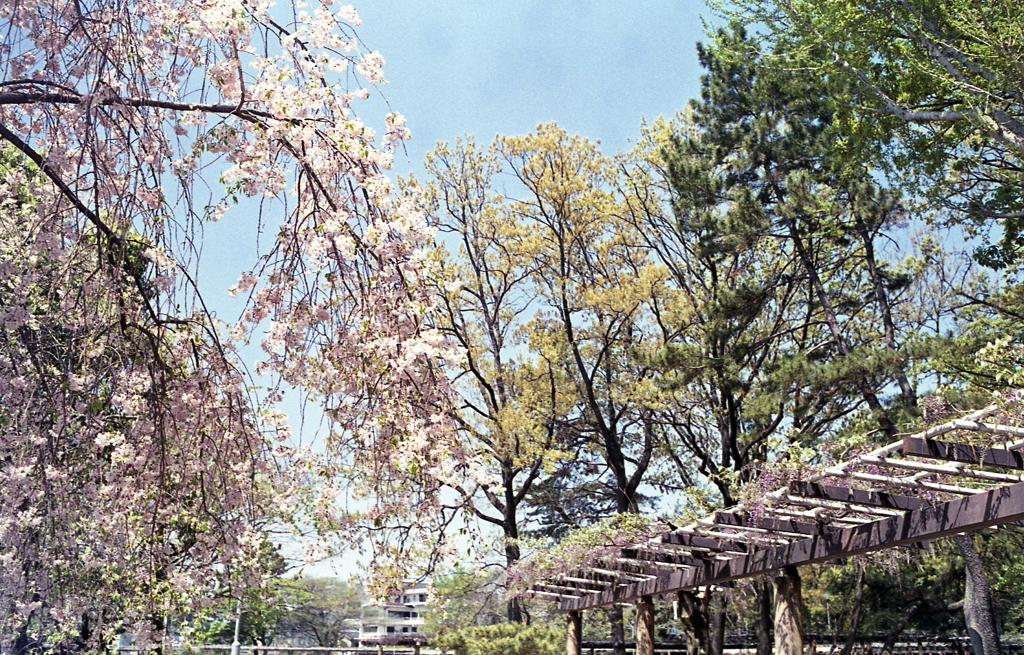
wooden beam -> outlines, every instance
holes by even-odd
[[[928,504],[921,499],[882,492],[867,491],[845,487],[802,481],[794,481],[789,484],[789,491],[792,495],[810,498],[817,498],[855,505],[861,505],[896,510],[908,511],[921,509]]]
[[[1020,474],[1012,474],[986,471],[955,464],[949,464],[934,462],[924,462],[903,458],[861,456],[860,461],[864,464],[874,464],[881,467],[893,468],[918,472],[918,476],[926,474],[957,476],[985,482],[1008,483],[1014,483],[1024,481]],[[968,489],[968,495],[974,491]]]
[[[541,583],[537,583],[530,587],[529,591],[539,593],[543,593],[568,598],[578,598],[592,592],[576,589],[571,589],[567,587],[559,581],[545,581]]]
[[[620,557],[624,559],[681,566],[700,566],[704,563],[703,559],[683,555],[675,553],[667,553],[635,548],[625,548],[620,551]]]
[[[888,474],[882,475],[860,471],[848,471],[838,472],[827,468],[822,474],[826,476],[870,482],[875,485],[889,485],[920,490],[934,491],[969,496],[979,491],[979,489],[937,482],[931,482],[926,479],[935,473],[923,472],[910,477],[902,477]],[[903,442],[897,442],[901,447]],[[865,462],[869,458],[864,456]]]
[[[730,559],[709,561],[705,566],[666,573],[650,580],[623,586],[587,597],[563,602],[560,607],[561,611],[587,609],[636,600],[645,595],[654,596],[711,584],[751,577],[790,566],[818,563],[842,557],[848,557],[1024,519],[1024,483],[1017,483],[966,497],[911,511],[907,513],[797,541],[787,545],[764,549]]]
[[[838,516],[825,513],[825,507],[817,507],[806,509],[802,506],[798,508],[773,506],[764,509],[766,516],[778,519],[815,523],[824,521],[832,528],[842,528],[863,523],[875,519],[847,516]],[[808,503],[815,502],[810,499],[800,498],[800,503]],[[798,497],[787,494],[783,500],[790,498],[797,499]],[[877,508],[870,508],[876,511]]]
[[[540,581],[535,586],[539,585],[541,586],[548,585],[555,586],[569,590],[574,594],[583,593],[589,593],[595,591],[604,591],[610,586],[597,583],[589,582],[580,582],[573,580],[568,580],[563,577],[548,579]]]
[[[525,595],[532,597],[546,597],[545,599],[549,600],[553,599],[555,600],[576,599],[580,598],[570,594],[550,592],[531,588],[525,592]]]
[[[975,446],[969,444],[945,442],[919,438],[909,437],[903,440],[903,454],[970,464],[1024,470],[1024,454],[1018,451],[999,448]]]
[[[747,544],[736,541],[731,541],[719,539],[715,539],[684,533],[671,532],[661,535],[661,543],[684,546],[706,550],[714,552],[725,552],[729,551],[733,552],[746,553],[748,549]]]
[[[589,582],[603,584],[618,584],[622,582],[622,578],[617,576],[591,571],[577,571],[561,577],[566,580],[575,580],[583,582]]]
[[[979,432],[983,432],[996,435],[1014,437],[1018,439],[1024,438],[1024,428],[995,424],[984,423],[972,420],[968,417],[964,419],[955,420],[951,422],[953,429],[961,429]]]
[[[644,567],[637,564],[632,564],[627,562],[607,560],[601,560],[588,565],[585,569],[577,572],[581,575],[589,574],[593,569],[593,572],[610,572],[604,575],[612,575],[617,572],[629,576],[637,576],[646,578],[656,576],[658,572],[652,572],[649,567]],[[620,582],[625,578],[615,576]]]
[[[748,513],[720,512],[714,512],[714,523],[725,526],[734,527],[751,528],[773,532],[808,535],[822,534],[834,528],[819,522],[806,522],[789,519],[782,519],[766,517],[754,517]]]
[[[839,512],[846,519],[852,519],[856,522],[862,523],[880,518],[885,518],[902,513],[898,510],[893,510],[864,505],[858,505],[820,498],[811,498],[792,494],[788,494],[779,499],[788,505],[812,508],[816,510]],[[851,515],[857,514],[856,519]],[[773,512],[778,511],[773,508]]]

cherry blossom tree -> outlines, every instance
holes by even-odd
[[[420,538],[422,529],[450,520],[436,493],[441,484],[474,470],[472,455],[455,441],[449,428],[448,387],[436,364],[457,355],[422,321],[433,305],[425,246],[431,235],[413,198],[396,200],[386,175],[394,146],[410,136],[400,115],[389,113],[380,139],[352,110],[382,78],[382,55],[366,51],[353,31],[360,21],[353,8],[324,2],[279,9],[262,0],[1,0],[0,13],[0,137],[6,146],[0,184],[0,489],[0,631],[26,645],[31,639],[97,644],[124,630],[157,640],[167,617],[212,601],[213,587],[239,589],[263,583],[259,554],[268,526],[292,521],[318,534],[311,555],[370,537],[379,571],[396,576],[413,549],[440,545]],[[281,221],[275,237],[231,291],[248,299],[238,323],[222,325],[209,312],[196,284],[204,221],[222,218],[241,199]],[[287,385],[322,403],[330,433],[315,445],[296,441],[278,404]],[[256,336],[264,352],[256,370],[276,380],[265,395],[252,394],[236,345]]]

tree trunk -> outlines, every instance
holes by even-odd
[[[988,584],[981,560],[969,535],[957,535],[955,539],[965,563],[965,591],[963,611],[967,630],[970,637],[974,655],[997,655],[1001,652],[999,637],[996,630]]]
[[[521,554],[518,543],[513,540],[519,535],[513,523],[511,529],[506,524],[506,542],[505,546],[507,569],[508,571],[520,560]],[[509,622],[516,623],[524,623],[524,617],[521,598],[509,598],[506,602],[507,615]]]
[[[677,598],[675,607],[677,620],[681,623],[686,634],[687,655],[701,655],[706,652],[708,636],[708,622],[706,612],[706,607],[693,592],[683,590],[677,593]]]
[[[567,655],[582,655],[582,617],[580,611],[573,611],[568,613],[567,618],[567,638],[566,651]]]
[[[512,598],[507,601],[507,613],[508,621],[514,623],[526,623],[523,612],[521,601],[519,598]]]
[[[152,614],[150,620],[154,630],[154,634],[159,635],[159,643],[148,652],[154,655],[162,655],[167,652],[166,645],[166,633],[167,625],[166,616],[161,614]],[[238,625],[236,622],[235,641],[238,641]],[[157,575],[158,579],[164,577],[163,575]]]

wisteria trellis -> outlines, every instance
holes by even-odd
[[[1024,520],[1024,433],[1019,409],[1024,393],[1015,391],[987,408],[940,424],[817,471],[804,471],[805,480],[793,480],[747,502],[701,518],[682,527],[655,521],[629,539],[602,545],[593,555],[557,566],[542,559],[522,565],[519,584],[531,595],[558,600],[563,611],[574,612],[758,576],[788,567],[829,561],[1012,522]]]

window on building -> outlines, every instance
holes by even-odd
[[[387,633],[394,633],[395,631],[395,630],[394,626],[388,626],[387,629]]]

